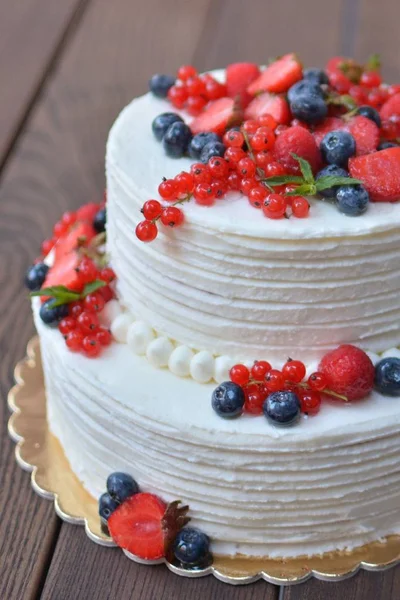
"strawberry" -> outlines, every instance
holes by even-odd
[[[322,140],[326,134],[332,131],[338,130],[342,129],[344,125],[343,120],[337,117],[327,117],[319,124],[314,128],[313,134],[318,147],[320,146]]]
[[[55,260],[56,262],[63,256],[75,250],[81,245],[86,246],[96,234],[96,233],[93,227],[89,222],[78,221],[70,227],[69,231],[58,239],[55,248]]]
[[[77,270],[80,258],[76,252],[72,252],[61,257],[49,270],[42,287],[46,288],[51,286],[62,285],[73,291],[82,291],[82,284],[79,280]],[[45,300],[48,298],[41,297]]]
[[[328,62],[325,69],[329,79],[330,85],[339,92],[343,94],[348,92],[353,85],[359,81],[362,71],[361,67],[352,59],[341,57],[333,57]]]
[[[400,199],[400,147],[393,147],[376,152],[372,154],[355,157],[349,160],[349,169],[351,177],[360,179],[368,191],[370,195],[371,200],[379,202],[392,202]]]
[[[247,87],[260,75],[260,68],[254,63],[232,63],[226,69],[226,81],[227,95],[231,98],[236,99],[238,96],[240,100],[240,105],[244,108],[248,105],[252,98],[252,97],[247,91]]]
[[[308,130],[301,126],[296,126],[285,129],[276,139],[274,150],[276,157],[289,173],[296,174],[300,174],[300,167],[298,161],[291,155],[294,153],[308,161],[314,173],[318,171],[321,165],[321,155],[313,136]]]
[[[100,205],[95,203],[87,203],[79,208],[76,212],[77,221],[86,221],[92,223],[95,216],[100,209]]]
[[[370,393],[374,385],[375,369],[371,360],[364,351],[352,345],[342,345],[324,356],[319,366],[318,371],[322,372],[325,376],[327,381],[327,388],[336,393],[346,396],[348,400],[358,400],[363,398]]]
[[[396,93],[385,102],[382,107],[380,111],[380,115],[382,120],[386,120],[393,116],[400,116],[400,93]]]
[[[380,138],[379,128],[372,120],[364,116],[359,115],[353,117],[345,124],[343,128],[352,134],[356,143],[356,155],[358,156],[375,152],[378,146]]]
[[[147,493],[138,493],[125,500],[111,515],[108,520],[108,526],[111,536],[118,546],[143,559],[156,560],[166,556],[170,546],[177,533],[189,520],[186,515],[188,506],[179,507],[179,502],[173,502],[167,506],[160,498],[153,494]]]
[[[278,93],[286,92],[293,84],[302,79],[303,75],[302,67],[295,54],[290,53],[277,60],[272,63],[263,71],[259,77],[248,86],[247,90],[249,94],[254,95],[263,91]]]
[[[291,118],[289,106],[285,98],[280,95],[276,95],[266,92],[256,96],[247,107],[245,111],[245,119],[255,119],[266,114],[270,114],[278,124],[288,124]]]
[[[241,112],[234,100],[231,98],[224,97],[209,104],[204,111],[191,122],[190,127],[193,134],[204,132],[213,132],[222,135],[228,127],[238,124],[241,120]]]

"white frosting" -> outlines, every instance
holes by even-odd
[[[155,334],[151,327],[146,323],[142,321],[137,321],[130,324],[128,329],[127,336],[127,343],[130,350],[136,354],[141,355],[146,354],[147,348],[150,343],[154,340]]]
[[[212,378],[214,374],[214,357],[207,351],[201,351],[196,354],[191,361],[190,366],[190,373],[193,379],[199,383],[205,383],[209,382]]]
[[[171,372],[176,375],[180,377],[185,377],[190,375],[191,362],[194,356],[194,354],[192,350],[186,346],[177,346],[173,351],[169,359],[168,366]]]
[[[36,326],[40,333],[48,403],[48,419],[52,431],[59,438],[74,471],[95,498],[104,491],[106,478],[111,471],[120,470],[132,473],[143,489],[157,493],[167,501],[179,498],[189,505],[193,523],[212,537],[212,551],[222,554],[289,556],[318,553],[339,548],[352,548],[392,533],[400,533],[400,399],[382,397],[374,392],[367,400],[349,405],[324,403],[318,417],[303,418],[296,427],[285,429],[274,428],[262,417],[243,416],[235,420],[222,420],[211,410],[210,397],[215,384],[200,384],[189,378],[179,379],[167,370],[156,371],[144,357],[134,355],[126,345],[114,344],[95,360],[69,352],[59,332],[46,327],[40,321],[35,309]]]
[[[157,188],[162,176],[172,177],[183,169],[190,169],[191,159],[170,159],[151,133],[151,121],[157,115],[172,108],[169,104],[148,94],[133,101],[122,113],[111,130],[107,150],[108,198],[108,249],[114,269],[118,276],[118,291],[123,302],[134,314],[179,343],[214,354],[232,356],[235,360],[256,359],[266,354],[281,361],[294,354],[305,361],[318,359],[328,350],[343,342],[354,343],[377,353],[400,343],[400,277],[399,262],[400,204],[373,203],[364,216],[353,218],[342,215],[331,203],[313,200],[309,219],[268,220],[238,193],[232,193],[209,209],[192,202],[184,206],[185,224],[175,230],[160,226],[160,235],[150,245],[137,241],[134,233],[137,222],[143,218],[140,209],[144,201],[157,195]]]
[[[129,313],[121,313],[112,321],[110,329],[113,336],[116,341],[122,343],[127,343],[127,335],[129,327],[132,323],[133,319]]]
[[[146,356],[148,360],[151,365],[157,368],[166,367],[173,350],[173,345],[170,340],[164,337],[159,337],[152,341],[148,346],[146,352]]]

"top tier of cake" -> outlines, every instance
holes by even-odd
[[[163,228],[154,243],[144,245],[135,237],[135,227],[142,218],[140,208],[147,199],[157,197],[157,189],[162,177],[173,177],[182,170],[188,170],[192,162],[189,158],[173,159],[166,156],[162,146],[152,135],[151,124],[154,117],[172,109],[167,102],[148,94],[134,100],[120,115],[110,133],[107,150],[108,202],[108,251],[118,278],[118,290],[122,301],[134,316],[147,322],[157,331],[176,341],[197,350],[204,350],[242,360],[250,360],[262,357],[281,362],[291,355],[312,362],[340,343],[353,343],[377,353],[400,343],[400,306],[398,300],[400,285],[399,259],[400,203],[372,203],[365,214],[357,218],[341,215],[331,203],[311,199],[310,218],[270,220],[254,209],[240,193],[232,192],[209,208],[191,202],[185,205],[185,225],[175,230]]]

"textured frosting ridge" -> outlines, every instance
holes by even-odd
[[[399,258],[400,204],[372,204],[367,214],[356,219],[342,215],[329,203],[312,200],[311,216],[304,220],[267,220],[238,194],[232,193],[211,208],[200,207],[192,202],[185,206],[186,224],[178,230],[162,229],[157,239],[149,245],[136,240],[134,229],[141,217],[140,209],[144,201],[154,196],[162,176],[171,177],[190,166],[190,159],[174,160],[166,156],[160,143],[151,137],[150,127],[153,116],[171,109],[166,102],[147,95],[133,101],[121,114],[111,131],[107,151],[108,199],[108,248],[113,266],[118,276],[118,291],[123,302],[135,317],[148,323],[157,331],[193,349],[202,349],[239,360],[263,358],[266,352],[274,359],[282,361],[289,355],[295,355],[307,361],[319,359],[327,350],[343,342],[353,343],[377,353],[400,343],[400,306],[397,300],[400,288]]]

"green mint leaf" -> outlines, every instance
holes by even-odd
[[[292,157],[299,162],[300,168],[301,171],[305,181],[310,184],[314,184],[314,179],[311,167],[309,162],[303,158],[302,158],[294,153],[292,153]]]
[[[367,62],[364,68],[368,71],[379,71],[381,67],[381,58],[379,54],[378,53],[374,53],[369,57]]]
[[[38,296],[49,296],[56,299],[59,305],[75,301],[80,299],[80,294],[72,291],[62,285],[52,286],[47,288],[43,288],[37,291],[31,292],[30,295],[31,297]]]
[[[322,177],[316,181],[316,188],[318,192],[335,186],[348,185],[355,185],[363,183],[360,180],[348,177],[326,176]]]
[[[327,103],[340,106],[344,106],[347,110],[351,111],[357,109],[358,106],[352,97],[349,95],[343,94],[345,95],[330,95],[327,100]]]
[[[363,72],[363,67],[351,60],[349,61],[344,61],[337,66],[347,78],[354,83],[357,84],[360,82],[361,76]]]
[[[307,196],[305,195],[312,196],[316,195],[317,191],[316,190],[316,185],[313,183],[303,183],[303,184],[299,186],[294,190],[290,192],[285,193],[285,196],[296,196],[300,195]]]
[[[108,284],[101,280],[94,280],[94,281],[87,284],[86,284],[80,297],[83,298]]]
[[[267,183],[268,185],[273,187],[276,186],[282,185],[288,183],[297,183],[301,184],[305,182],[304,181],[303,177],[291,175],[282,175],[284,176],[279,176],[262,179],[261,181]]]

